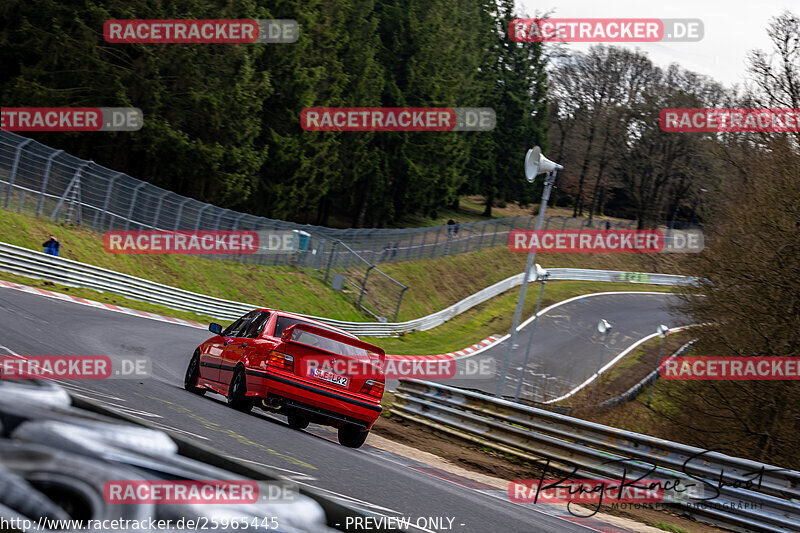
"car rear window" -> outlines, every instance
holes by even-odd
[[[370,361],[370,353],[364,349],[306,331],[300,330],[294,333],[292,337],[293,340],[336,354],[354,357],[360,360],[366,361]],[[279,316],[276,322],[274,337],[280,337],[285,329],[295,324],[306,324],[321,328],[332,332],[341,334],[340,332],[302,320],[288,317]]]

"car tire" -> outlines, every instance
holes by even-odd
[[[246,384],[245,373],[242,367],[238,366],[235,371],[228,389],[227,402],[228,406],[239,411],[248,412],[253,408],[253,400],[246,398]]]
[[[340,444],[346,447],[353,448],[358,448],[363,445],[369,433],[369,430],[363,430],[359,427],[347,424],[339,428],[338,433],[338,439]]]
[[[69,515],[57,505],[34,488],[20,476],[0,466],[0,516],[7,515],[10,511],[27,518],[42,516],[53,519],[70,519]]]
[[[292,429],[301,430],[307,428],[310,422],[305,416],[295,413],[293,413],[288,415],[287,423]]]
[[[184,379],[184,388],[188,391],[201,396],[205,394],[205,389],[197,386],[199,375],[199,369],[200,355],[197,350],[192,357],[187,368]]]
[[[53,515],[52,505],[61,509],[73,519],[90,520],[120,519],[147,520],[156,516],[156,504],[114,504],[106,501],[104,492],[106,483],[112,481],[147,481],[146,474],[131,468],[112,464],[98,458],[77,455],[46,446],[11,440],[0,440],[0,466],[15,474],[53,504],[33,515],[34,520],[45,511]],[[3,504],[25,515],[20,504]]]

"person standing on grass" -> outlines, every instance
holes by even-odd
[[[55,236],[51,234],[48,240],[43,243],[44,251],[45,254],[56,256],[59,256],[60,247],[60,243]]]

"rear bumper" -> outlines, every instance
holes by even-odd
[[[349,395],[336,392],[320,387],[310,382],[288,376],[261,370],[247,369],[247,394],[266,399],[268,395],[278,396],[288,399],[296,407],[318,413],[324,416],[327,411],[332,418],[344,421],[351,419],[355,422],[362,421],[367,428],[371,427],[382,411],[380,404],[359,399]]]

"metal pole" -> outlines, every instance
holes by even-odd
[[[198,215],[196,221],[195,227],[195,231],[198,231],[200,227],[201,222],[203,213],[204,211],[213,206],[210,204],[206,204],[199,210]]]
[[[239,223],[242,218],[247,215],[247,213],[243,213],[236,217],[233,224],[232,225],[231,230],[238,230]]]
[[[338,244],[338,241],[333,240],[331,245],[331,249],[329,253],[329,257],[327,265],[324,279],[324,283],[327,284],[335,251]]]
[[[133,195],[131,199],[131,202],[128,214],[126,218],[125,224],[125,228],[126,232],[129,229],[133,212],[135,208],[136,204],[137,197],[140,189],[147,185],[147,182],[142,182],[134,188]]]
[[[19,144],[16,148],[16,152],[7,187],[6,196],[4,202],[4,208],[8,208],[10,197],[15,179],[18,169],[20,159],[22,154],[22,150],[28,143],[32,142],[32,139],[26,139]]]
[[[394,316],[394,322],[398,322],[399,312],[400,308],[405,291],[410,287],[404,285],[399,296]]]
[[[103,206],[101,210],[96,212],[93,230],[97,231],[97,228],[102,228],[105,224],[105,219],[110,201],[114,183],[119,177],[125,175],[122,173],[118,173],[109,179]],[[97,221],[99,216],[99,222]]]
[[[158,199],[157,205],[151,226],[154,230],[159,228],[157,226],[158,220],[160,216],[164,198],[171,192],[166,190]]]
[[[499,377],[495,396],[502,397],[505,381],[517,334],[517,330],[523,309],[526,292],[531,270],[533,266],[536,253],[533,250],[529,255],[521,287],[508,341],[508,348],[501,375]],[[544,216],[553,185],[556,179],[557,171],[553,171],[547,175],[537,222],[537,230],[541,230],[544,220]]]
[[[533,335],[535,331],[535,328],[538,322],[538,315],[542,300],[544,290],[549,273],[545,275],[541,281],[541,285],[539,295],[535,312],[534,319],[531,324],[531,330],[522,367],[522,371],[517,384],[514,398],[514,402],[518,402],[523,382],[524,382],[526,369],[529,359],[531,348]]]
[[[603,347],[601,359],[596,374],[596,378],[593,383],[592,393],[591,394],[590,405],[594,405],[595,393],[597,385],[600,378],[599,373],[604,361],[606,353],[607,342],[608,330],[604,334]]]
[[[80,178],[83,168],[90,164],[90,162],[85,162],[78,167],[72,179],[65,190],[63,194],[59,200],[53,212],[50,217],[50,221],[55,221],[66,198],[66,197],[70,192],[72,188]]]
[[[362,308],[362,303],[364,295],[366,291],[366,287],[369,275],[371,270],[375,268],[375,265],[371,265],[367,270],[364,277],[360,294],[358,301],[358,306]]]
[[[406,260],[409,260],[411,256],[413,247],[415,232],[412,230],[410,234],[410,238],[406,255]]]
[[[40,216],[43,208],[43,204],[46,192],[47,185],[48,183],[52,165],[54,158],[63,152],[63,150],[57,150],[49,156],[44,172],[44,176],[39,199],[37,207],[36,216]]]
[[[646,406],[647,405],[649,407],[651,403],[656,382],[658,378],[658,374],[660,370],[661,361],[663,350],[667,336],[665,333],[662,337],[662,341],[659,347],[658,356],[658,363],[656,369],[656,374],[654,377],[653,382],[650,389]]]
[[[185,198],[179,205],[175,220],[175,225],[173,229],[176,231],[179,229],[182,214],[184,207],[191,199],[192,198]]]
[[[221,222],[221,218],[225,212],[224,208],[219,210],[219,214],[217,217],[216,223],[214,229],[214,231],[218,231]]]

